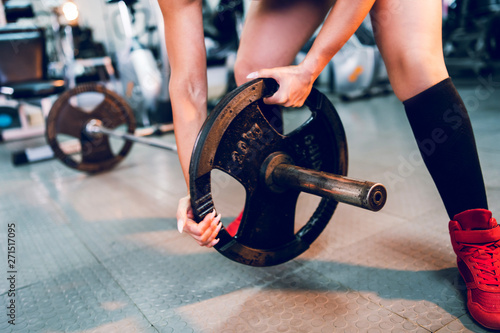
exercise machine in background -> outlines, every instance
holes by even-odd
[[[122,88],[121,94],[131,106],[140,125],[146,126],[156,123],[167,123],[172,121],[172,113],[168,85],[170,77],[170,72],[163,28],[163,20],[157,1],[151,0],[140,2],[136,0],[106,0],[109,9],[117,9],[111,16],[112,28],[117,69]],[[233,70],[239,41],[239,28],[242,24],[243,18],[243,1],[221,0],[213,8],[207,1],[203,1],[203,11],[205,42],[207,58],[208,99],[210,108],[229,91],[236,87]]]
[[[110,12],[118,8],[110,21],[115,23],[114,35],[116,56],[111,55],[115,60],[117,71],[118,85],[107,86],[125,99],[132,109],[136,120],[139,126],[147,129],[146,133],[157,135],[172,130],[171,121],[171,107],[168,91],[169,68],[164,39],[163,29],[156,27],[163,27],[160,11],[155,9],[158,5],[155,0],[150,0],[150,7],[144,2],[139,4],[134,0],[127,0],[109,4]],[[239,34],[243,18],[243,3],[239,1],[233,1],[221,0],[218,5],[212,8],[204,2],[205,38],[207,54],[209,97],[209,103],[213,105],[229,91],[235,87],[233,67],[239,40]],[[12,158],[16,165],[36,162],[49,159],[53,157],[52,151],[46,146],[22,150],[14,153]],[[148,26],[154,20],[149,13],[158,13],[157,22],[154,26]],[[154,78],[153,82],[148,82],[148,78]],[[141,22],[141,18],[149,24]],[[143,94],[144,88],[147,94]]]
[[[114,79],[114,71],[110,57],[106,56],[103,44],[93,41],[91,29],[78,26],[79,10],[72,1],[57,1],[44,3],[42,7],[35,11],[30,1],[10,0],[5,3],[5,14],[8,24],[1,28],[0,81],[2,98],[0,118],[1,138],[5,141],[24,139],[43,135],[45,128],[45,120],[52,103],[64,89],[74,87],[78,83],[92,81],[105,81]]]
[[[45,128],[43,118],[47,115],[54,97],[64,90],[64,81],[50,79],[47,72],[48,62],[46,51],[46,41],[44,29],[31,25],[22,25],[15,23],[18,19],[35,17],[30,3],[25,1],[6,1],[5,6],[5,13],[7,24],[0,28],[0,88],[0,141],[8,141],[28,138],[43,135]]]
[[[112,85],[116,85],[116,82],[111,58],[107,56],[105,48],[103,44],[93,39],[93,32],[91,28],[79,25],[80,12],[74,1],[62,1],[60,4],[45,8],[44,14],[48,15],[50,19],[50,26],[46,29],[51,32],[51,36],[49,45],[51,46],[49,71],[53,77],[58,77],[65,80],[67,88],[74,88],[77,84],[85,82],[108,82]],[[37,14],[41,15],[42,11]]]
[[[206,0],[203,3],[203,12],[205,43],[207,54],[207,66],[208,94],[209,108],[212,108],[219,101],[222,96],[236,88],[236,82],[234,76],[234,66],[242,29],[244,17],[244,5],[242,0],[220,0],[215,7],[211,7]]]
[[[144,46],[139,40],[135,26],[138,0],[106,0],[106,4],[117,4],[118,10],[118,15],[114,17],[119,19],[121,28],[114,29],[115,33],[120,30],[123,34],[123,46],[118,48],[115,46],[117,66],[122,91],[120,93],[126,100],[134,111],[138,123],[143,126],[150,126],[154,121],[151,119],[156,112],[157,108],[157,101],[160,95],[163,83],[162,76],[159,66],[159,62],[155,58],[151,49]]]
[[[471,70],[478,74],[486,72],[492,72],[500,63],[500,0],[449,0],[444,2],[443,42],[444,48],[444,53],[447,66],[450,70]]]

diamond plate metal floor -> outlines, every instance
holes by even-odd
[[[0,299],[0,332],[282,332],[485,332],[468,315],[465,306],[465,289],[457,270],[447,231],[447,217],[436,190],[420,158],[401,104],[392,94],[348,103],[332,98],[342,117],[348,136],[350,176],[383,182],[389,190],[388,205],[380,212],[374,213],[341,204],[328,227],[308,251],[295,260],[276,267],[252,268],[229,261],[213,250],[201,248],[187,236],[176,232],[175,214],[177,201],[186,192],[176,154],[137,145],[123,163],[110,172],[92,176],[69,170],[56,160],[15,168],[10,164],[10,153],[20,148],[43,143],[41,139],[0,145]],[[500,210],[500,136],[499,83],[484,85],[485,80],[474,78],[457,86],[470,110],[492,210],[497,217]],[[215,202],[226,223],[239,213],[244,197],[243,189],[222,174],[216,177]],[[16,224],[16,266],[15,297],[10,297],[7,261],[7,224]],[[302,194],[296,214],[304,221],[313,210],[318,198]],[[295,110],[286,113],[286,125],[290,127],[304,119],[305,112]],[[6,307],[15,298],[15,325],[9,325]]]

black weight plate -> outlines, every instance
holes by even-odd
[[[55,156],[68,166],[74,169],[91,173],[104,171],[112,168],[126,157],[132,146],[132,142],[123,140],[123,145],[118,149],[112,149],[109,139],[106,135],[90,136],[84,130],[88,122],[92,119],[100,120],[104,127],[112,129],[125,124],[128,133],[134,133],[136,125],[133,113],[124,99],[115,93],[106,89],[103,85],[92,83],[85,83],[65,92],[56,100],[49,113],[46,124],[46,138],[48,143],[54,151]],[[80,158],[66,154],[61,148],[60,135],[65,135],[79,139],[81,146]],[[96,103],[89,109],[75,105],[88,93],[95,93],[95,98],[99,98],[100,102]]]
[[[209,115],[198,136],[191,160],[190,171],[190,186],[191,202],[196,221],[200,221],[215,208],[212,197],[210,173],[212,169],[218,169],[229,174],[241,183],[246,191],[246,200],[242,221],[235,237],[231,237],[223,228],[219,234],[220,241],[215,247],[220,253],[232,260],[251,266],[267,266],[276,265],[292,259],[303,253],[325,228],[332,216],[337,205],[336,200],[323,198],[305,226],[295,233],[295,208],[300,192],[292,190],[276,193],[267,188],[261,175],[261,169],[266,158],[273,153],[280,152],[289,155],[297,166],[343,175],[347,173],[347,147],[344,129],[335,108],[325,96],[313,88],[305,104],[312,111],[312,116],[300,127],[288,135],[283,135],[275,131],[263,115],[259,106],[262,102],[262,98],[273,94],[278,87],[273,79],[257,79],[239,87],[224,98]]]

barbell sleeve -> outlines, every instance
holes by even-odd
[[[290,188],[317,195],[324,197],[332,198],[336,201],[352,205],[373,211],[378,211],[384,206],[387,196],[386,188],[382,184],[368,181],[360,180],[338,175],[308,169],[285,163],[275,166],[272,172],[272,180],[279,186],[283,188]]]

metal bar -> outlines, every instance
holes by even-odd
[[[49,160],[54,158],[54,153],[48,144],[40,147],[28,148],[23,150],[12,152],[12,163],[16,166]],[[137,129],[133,135],[141,137],[153,135],[156,133],[165,133],[173,131],[173,124],[163,124],[156,126]],[[61,142],[60,145],[61,149],[66,155],[70,155],[80,153],[81,149],[80,141],[77,139]],[[39,135],[43,135],[44,129]],[[0,134],[0,142],[2,142]],[[176,149],[174,146],[172,149]],[[11,130],[6,130],[5,132]]]
[[[305,192],[325,197],[332,198],[337,201],[374,211],[380,210],[386,202],[387,194],[385,187],[381,184],[367,181],[359,180],[337,175],[307,169],[284,163],[278,165],[273,169],[272,176],[273,181],[278,185],[285,188],[293,188]]]
[[[156,140],[139,137],[128,133],[123,132],[110,129],[102,126],[100,120],[92,120],[87,123],[85,128],[87,132],[92,135],[99,134],[106,135],[125,140],[143,144],[171,151],[177,151],[177,147],[175,145],[167,143],[163,141]]]

